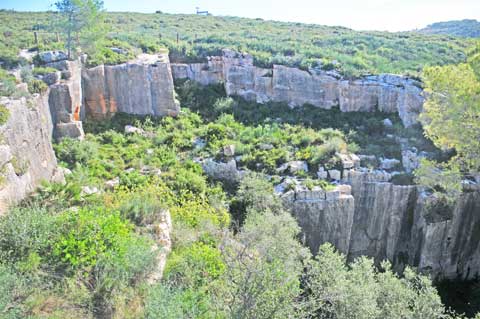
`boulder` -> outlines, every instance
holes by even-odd
[[[44,75],[42,79],[47,85],[52,85],[58,82],[61,78],[61,72],[57,71],[59,72],[55,72],[49,73]]]
[[[341,180],[341,171],[333,169],[334,170],[328,170],[328,174],[330,178],[331,179],[337,181]]]
[[[109,190],[113,190],[115,188],[120,185],[120,179],[119,177],[115,177],[114,179],[106,181],[105,184],[105,188]]]
[[[66,60],[68,59],[68,56],[62,51],[46,51],[44,52],[40,52],[38,55],[40,61],[45,64],[48,63],[56,62]]]
[[[317,172],[317,175],[318,179],[327,179],[328,177],[328,172],[323,168],[325,167],[320,166]]]
[[[172,233],[172,223],[169,211],[167,210],[162,210],[155,219],[153,223],[147,225],[147,229],[149,229],[153,236],[154,244],[152,248],[155,251],[157,251],[156,258],[156,265],[151,273],[147,276],[147,282],[150,284],[154,284],[159,282],[162,278],[167,259],[167,256],[171,250],[172,246],[171,231]]]
[[[387,170],[391,170],[398,166],[400,163],[400,161],[396,159],[391,159],[385,158],[380,160],[380,169]]]
[[[420,162],[420,158],[416,151],[416,149],[410,150],[407,149],[402,151],[402,164],[404,168],[407,173],[410,173],[419,167]]]
[[[260,144],[259,147],[259,149],[268,151],[273,149],[275,147],[271,144]]]
[[[235,154],[235,145],[231,144],[223,147],[223,152],[226,157],[233,157]]]
[[[81,189],[81,194],[84,195],[90,195],[97,194],[99,193],[99,189],[97,187],[93,186],[83,186]]]
[[[291,173],[295,173],[300,171],[307,172],[308,172],[308,166],[307,162],[303,161],[292,161],[288,163],[288,166]]]
[[[393,125],[392,121],[389,119],[387,118],[383,120],[383,125],[386,127],[392,127]]]
[[[114,52],[118,54],[124,55],[128,54],[128,51],[127,50],[115,47],[111,47],[110,49]]]
[[[126,125],[124,128],[124,132],[127,134],[139,134],[141,135],[145,133],[145,131],[143,129],[135,127],[135,126],[130,125]]]
[[[84,139],[84,135],[83,126],[81,121],[71,121],[73,122],[65,123],[60,123],[56,125],[56,129],[55,136],[57,139],[61,139],[67,137],[82,140]]]
[[[200,163],[206,175],[212,178],[217,180],[221,180],[229,182],[238,182],[241,177],[241,172],[237,168],[236,161],[232,159],[226,163],[221,162],[217,162],[212,159],[208,159]]]
[[[162,171],[158,168],[153,167],[149,166],[142,166],[140,169],[140,174],[145,175],[153,175],[160,176],[162,173]]]

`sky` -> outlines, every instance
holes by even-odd
[[[343,26],[358,30],[403,31],[421,28],[434,22],[465,19],[473,19],[480,20],[480,0],[239,0],[104,0],[105,8],[109,11],[119,11],[154,12],[158,10],[169,13],[194,13],[196,7],[209,11],[215,15],[224,15],[285,21],[311,23],[327,25]],[[53,0],[0,0],[0,8],[27,11],[40,11],[52,9]]]

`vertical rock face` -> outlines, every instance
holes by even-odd
[[[330,242],[336,246],[338,250],[346,254],[349,252],[351,232],[354,215],[354,198],[347,192],[342,193],[338,190],[327,192],[320,190],[296,190],[285,193],[282,197],[285,204],[295,216],[304,235],[307,244],[313,253],[317,253],[320,245],[326,242]]]
[[[84,110],[82,104],[81,69],[81,65],[79,61],[62,61],[49,64],[48,66],[57,68],[61,71],[65,79],[56,84],[50,86],[49,103],[53,124],[53,134],[55,138],[60,139],[64,137],[78,138],[82,139],[84,134],[81,120],[84,116]]]
[[[207,63],[179,64],[173,64],[171,65],[173,77],[176,79],[184,79],[188,78],[200,83],[200,84],[205,85],[215,84],[219,83],[224,82],[223,61],[222,57],[209,57]]]
[[[24,98],[17,100],[1,99],[0,104],[5,105],[10,113],[7,123],[0,127],[0,134],[2,138],[0,149],[1,182],[0,187],[0,214],[4,213],[10,204],[17,203],[36,188],[43,181],[63,181],[63,173],[57,169],[57,163],[51,142],[53,126],[50,114],[47,96],[37,95],[28,101]]]
[[[352,230],[351,244],[349,254],[351,259],[364,255],[372,256],[379,260],[389,259],[396,265],[407,262],[402,258],[407,255],[414,249],[409,246],[410,235],[413,224],[414,212],[416,207],[417,191],[416,186],[399,186],[385,181],[386,175],[366,173],[358,173],[350,170],[346,177],[346,182],[352,185],[352,193],[355,198],[355,209],[354,226]]]
[[[410,256],[409,262],[423,270],[444,275],[445,277],[452,278],[472,279],[480,275],[480,192],[475,192],[464,193],[457,201],[451,216],[443,217],[425,209],[424,205],[426,198],[422,196],[419,199],[414,221],[414,225],[411,238],[412,244],[418,244],[415,254]]]
[[[369,173],[352,173],[346,176],[346,181],[352,185],[352,193],[355,198],[355,215],[350,247],[349,258],[354,258],[364,254],[374,257],[379,261],[386,259],[392,261],[396,268],[400,270],[407,264],[418,267],[422,271],[430,272],[434,275],[450,278],[473,278],[480,273],[480,192],[465,192],[458,198],[452,211],[447,213],[427,207],[426,203],[433,199],[418,190],[418,186],[399,186],[384,181],[376,175]]]
[[[452,210],[440,210],[426,205],[434,198],[421,192],[420,188],[414,185],[408,186],[395,185],[389,182],[391,175],[381,171],[360,171],[350,170],[343,173],[343,183],[349,184],[351,188],[340,185],[333,191],[320,193],[297,188],[282,195],[284,202],[298,221],[302,229],[306,242],[314,254],[320,245],[326,242],[331,242],[351,260],[364,255],[372,257],[378,262],[389,259],[397,271],[402,271],[407,264],[416,267],[421,271],[429,273],[435,277],[473,279],[480,274],[480,191],[464,192],[457,200]]]
[[[397,112],[406,128],[416,123],[424,101],[420,83],[407,77],[387,74],[367,76],[354,80],[342,79],[336,72],[312,70],[307,71],[275,64],[272,69],[257,68],[253,64],[253,59],[250,55],[237,53],[230,50],[224,50],[222,57],[211,57],[207,63],[187,64],[172,64],[173,74],[176,79],[190,79],[205,85],[224,82],[227,95],[238,95],[248,100],[263,103],[270,101],[285,102],[294,107],[309,104],[318,107],[328,109],[337,106],[344,112],[371,112],[377,110],[384,112]]]
[[[170,65],[166,56],[145,56],[137,60],[123,64],[111,66],[102,65],[91,69],[84,70],[82,75],[84,102],[87,114],[95,118],[104,118],[119,112],[138,115],[144,115],[163,116],[167,115],[174,116],[179,113],[179,105],[175,98],[173,80]]]

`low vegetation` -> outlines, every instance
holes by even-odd
[[[242,115],[229,107],[237,101],[220,96],[198,95],[195,89],[182,87],[180,99],[193,108],[194,101],[214,99],[214,114],[206,114],[209,108],[196,104],[202,116],[185,107],[177,118],[140,118],[119,114],[110,121],[85,123],[87,135],[84,141],[65,139],[54,147],[60,163],[71,170],[65,185],[45,184],[38,192],[0,219],[0,244],[1,290],[0,305],[8,318],[32,317],[89,318],[105,317],[142,318],[285,318],[295,314],[295,318],[345,318],[354,315],[361,318],[410,317],[449,317],[429,279],[409,270],[401,277],[392,272],[388,263],[377,269],[370,259],[362,258],[347,266],[344,257],[328,245],[323,246],[315,259],[298,239],[300,230],[292,216],[284,209],[279,197],[273,195],[272,181],[264,175],[288,159],[304,158],[311,148],[332,144],[332,150],[318,161],[326,166],[336,152],[351,147],[342,131],[269,121],[262,123],[258,117],[235,120]],[[238,185],[223,184],[205,177],[200,165],[191,159],[214,158],[224,161],[223,147],[233,142],[242,153],[241,165],[257,170],[246,175]],[[164,210],[170,211],[173,221],[173,249],[168,258],[162,280],[152,284],[147,283],[156,266],[155,238],[152,226]],[[123,133],[127,123],[141,129],[135,133]],[[262,152],[260,146],[269,143],[276,147]],[[315,156],[306,160],[313,166]],[[106,181],[119,181],[112,186]]]
[[[203,61],[209,55],[219,55],[223,47],[251,53],[254,57],[255,65],[269,67],[274,63],[288,65],[302,68],[319,67],[326,69],[335,69],[348,76],[356,76],[367,73],[406,73],[418,75],[424,66],[460,63],[465,60],[464,50],[471,45],[469,40],[457,39],[446,36],[437,36],[433,37],[412,32],[393,33],[379,32],[359,32],[340,27],[332,27],[231,17],[187,15],[126,13],[106,13],[97,22],[103,23],[101,27],[97,26],[95,30],[107,30],[105,42],[99,36],[103,32],[96,32],[96,46],[92,48],[87,44],[92,42],[92,32],[86,30],[79,40],[84,50],[91,55],[91,64],[103,63],[117,63],[125,60],[132,51],[130,46],[144,52],[155,52],[162,48],[168,48],[172,61],[183,62],[194,62]],[[23,60],[17,56],[20,49],[58,49],[68,44],[67,28],[59,28],[57,23],[63,21],[58,13],[51,12],[35,13],[22,13],[3,10],[0,14],[0,60],[4,63],[3,67],[12,67]],[[112,52],[111,47],[126,49],[127,55]],[[34,43],[33,31],[38,31],[39,43]],[[56,31],[61,33],[60,42],[56,42]]]
[[[424,34],[429,34],[446,35],[459,37],[463,37],[480,38],[480,22],[476,20],[465,19],[465,20],[452,21],[440,22],[434,23],[418,31]]]
[[[86,138],[82,141],[66,138],[54,145],[56,156],[66,175],[65,184],[44,183],[34,194],[0,217],[0,317],[5,318],[286,318],[377,319],[386,318],[463,318],[445,307],[430,279],[408,268],[398,275],[387,261],[377,265],[365,256],[350,262],[330,244],[324,244],[313,255],[302,242],[299,225],[272,189],[285,175],[296,175],[309,189],[318,186],[328,189],[333,186],[316,178],[317,167],[341,168],[338,153],[355,153],[400,159],[401,139],[423,151],[428,151],[436,162],[425,162],[416,173],[416,179],[441,192],[448,191],[459,175],[479,170],[476,130],[465,132],[464,126],[478,127],[478,112],[457,112],[464,106],[478,101],[478,51],[473,52],[466,65],[437,67],[465,61],[464,50],[472,45],[469,40],[405,33],[357,32],[342,28],[226,17],[102,12],[101,1],[78,1],[81,10],[72,12],[69,1],[57,2],[58,12],[38,13],[0,12],[0,60],[5,70],[27,62],[18,56],[19,49],[40,50],[67,47],[71,58],[79,47],[90,55],[89,65],[121,63],[141,52],[153,53],[168,47],[173,61],[203,61],[207,55],[217,55],[223,47],[250,52],[260,67],[277,63],[306,68],[313,66],[337,70],[348,76],[384,72],[419,74],[423,66],[435,66],[424,73],[430,95],[423,118],[427,140],[420,127],[404,129],[397,114],[373,113],[342,113],[338,109],[326,110],[307,105],[293,110],[283,103],[258,104],[226,96],[222,85],[203,87],[186,80],[175,83],[182,110],[177,118],[149,118],[119,114],[107,121],[85,120]],[[151,282],[159,267],[158,222],[167,211],[172,216],[172,246],[161,279]],[[225,181],[207,177],[201,165],[206,159],[226,163],[233,159],[244,174],[241,180]],[[48,68],[22,69],[21,75],[31,94],[45,91],[45,83],[35,78],[53,71]],[[15,77],[0,69],[0,95],[18,94]],[[294,160],[307,162],[309,171],[280,173],[279,167]],[[18,176],[26,173],[25,163],[15,157],[11,162]],[[57,41],[53,22],[62,22],[66,36]],[[412,175],[396,175],[394,184],[412,184]],[[90,25],[74,25],[67,15],[81,15]],[[0,125],[8,121],[9,110],[0,105]],[[455,154],[449,157],[442,151],[454,148]],[[34,44],[33,29],[42,39]],[[134,125],[135,131],[125,131],[125,125]],[[393,125],[382,124],[387,115]],[[78,42],[72,35],[80,32]]]

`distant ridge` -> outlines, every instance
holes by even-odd
[[[458,20],[434,23],[430,25],[423,29],[417,31],[424,34],[438,34],[455,36],[460,37],[480,38],[480,22],[476,20],[472,19],[466,19],[464,20]]]

